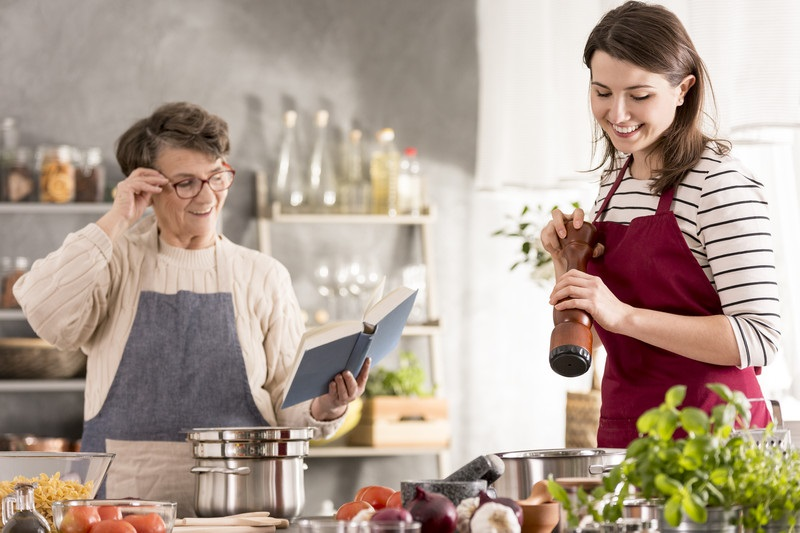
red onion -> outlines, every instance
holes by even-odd
[[[416,491],[414,499],[408,503],[407,508],[414,519],[422,524],[421,533],[452,533],[456,531],[457,519],[456,507],[449,498],[440,494],[426,491],[420,487],[416,487]]]
[[[504,505],[509,507],[513,510],[516,517],[521,526],[523,523],[523,512],[521,507],[514,499],[503,497],[492,498],[486,491],[481,491],[479,494],[479,507],[485,503],[492,502]]]

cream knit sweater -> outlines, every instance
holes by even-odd
[[[193,250],[172,247],[158,240],[155,216],[148,215],[114,242],[94,223],[68,235],[61,247],[33,264],[31,270],[14,285],[14,293],[34,331],[42,338],[62,349],[81,348],[88,356],[84,414],[86,421],[98,414],[105,400],[120,362],[137,310],[140,291],[144,288],[167,294],[174,294],[181,290],[203,293],[217,292],[216,249],[231,274],[233,303],[237,329],[253,398],[262,415],[272,425],[319,428],[317,437],[329,436],[338,428],[344,418],[323,422],[313,419],[308,401],[282,411],[280,407],[304,325],[288,271],[274,258],[236,244],[222,236],[217,247]],[[159,255],[156,269],[142,269],[146,261],[154,261],[154,253]],[[145,279],[146,272],[152,272],[152,279]]]

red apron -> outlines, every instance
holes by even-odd
[[[605,253],[588,263],[587,272],[600,278],[618,299],[632,306],[688,316],[706,316],[723,314],[718,295],[686,243],[671,208],[675,189],[666,190],[661,196],[655,215],[636,218],[628,224],[598,221],[621,182],[631,159],[630,157],[619,173],[603,204],[597,212],[594,223],[598,229],[600,242],[604,244]],[[707,383],[724,383],[733,390],[742,391],[749,399],[762,399],[763,395],[752,367],[742,369],[699,362],[621,334],[611,333],[595,324],[597,332],[605,347],[607,355],[601,390],[602,400],[598,437],[598,447],[624,448],[637,437],[636,421],[643,412],[662,403],[667,390],[674,385],[687,385],[687,392],[683,406],[695,406],[707,412],[722,400],[706,387]],[[753,402],[751,426],[764,428],[771,418],[764,401]]]

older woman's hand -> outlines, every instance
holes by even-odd
[[[340,417],[346,412],[348,404],[363,394],[371,365],[371,359],[367,358],[357,377],[353,376],[351,372],[347,371],[337,374],[330,384],[328,393],[313,400],[311,406],[311,412],[313,417],[318,420],[333,420]]]
[[[137,168],[126,178],[117,185],[113,204],[110,210],[98,221],[98,225],[113,239],[118,235],[126,230],[140,218],[152,201],[152,196],[161,192],[164,186],[169,183],[168,179],[159,172],[153,169],[143,168]]]

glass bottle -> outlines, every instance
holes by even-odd
[[[34,497],[34,484],[24,483],[17,483],[14,488],[15,494],[4,497],[2,503],[2,517],[4,525],[1,533],[47,533],[51,532],[48,522],[35,508]]]
[[[40,147],[37,153],[37,168],[39,176],[39,198],[41,202],[60,203],[65,203],[73,201],[75,197],[76,181],[76,169],[74,163],[73,150],[70,146],[50,146]]]
[[[306,206],[307,200],[303,179],[298,150],[297,131],[296,127],[297,121],[297,111],[289,110],[284,113],[282,138],[275,177],[275,191],[273,199],[281,204],[281,208],[286,211],[299,210]]]
[[[398,211],[403,214],[419,215],[423,213],[427,203],[426,197],[427,193],[424,174],[422,172],[415,147],[407,147],[404,152],[400,162],[400,167],[398,179]]]
[[[370,162],[370,177],[372,189],[372,212],[376,214],[383,214],[396,215],[398,206],[397,201],[397,182],[399,171],[400,154],[395,145],[395,131],[390,128],[383,128],[376,135],[378,143],[372,154]]]
[[[342,165],[340,185],[340,204],[344,213],[363,214],[369,212],[370,202],[370,182],[365,178],[362,136],[362,130],[354,129],[350,131],[342,156]]]
[[[332,212],[337,203],[337,191],[335,169],[327,138],[329,115],[327,110],[319,110],[316,114],[315,119],[316,135],[313,147],[308,170],[309,188],[309,203],[313,209],[319,212]]]

